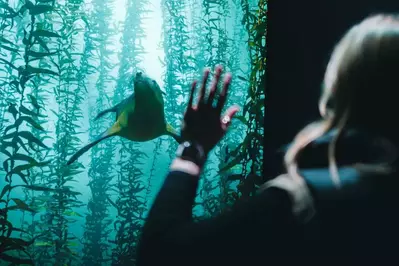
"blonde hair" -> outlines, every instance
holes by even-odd
[[[368,18],[351,28],[336,46],[332,54],[325,73],[323,91],[319,103],[319,108],[322,119],[307,126],[297,134],[291,146],[285,155],[284,162],[289,175],[298,181],[302,178],[298,170],[298,159],[305,147],[334,128],[337,132],[329,144],[328,155],[330,174],[335,185],[339,188],[340,182],[335,155],[336,144],[345,129],[349,126],[353,126],[371,131],[388,133],[391,129],[389,123],[396,118],[392,109],[395,105],[395,87],[399,87],[399,20],[396,16],[379,14]],[[396,155],[396,150],[391,142],[385,137],[379,145],[387,152],[391,154],[390,159],[380,164],[358,164],[354,165],[357,169],[370,172],[389,172],[393,169],[389,166]],[[385,107],[381,109],[379,105],[385,103]],[[378,105],[378,109],[373,109],[373,105]]]

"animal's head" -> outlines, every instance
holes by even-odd
[[[163,93],[160,88],[160,87],[157,82],[141,72],[137,72],[133,80],[135,94],[139,94],[158,93]]]

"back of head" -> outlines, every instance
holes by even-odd
[[[399,17],[386,15],[377,15],[366,19],[350,29],[336,47],[327,68],[324,81],[323,95],[320,104],[320,111],[325,118],[333,120],[333,126],[338,125],[346,116],[345,124],[386,135],[396,129],[395,124],[396,113],[394,109],[398,102],[396,96],[399,86]]]
[[[297,170],[297,160],[303,149],[309,144],[332,129],[336,129],[337,133],[330,145],[329,153],[330,169],[334,181],[339,184],[334,154],[335,145],[342,131],[346,128],[356,128],[382,136],[389,142],[388,146],[396,146],[399,131],[396,128],[396,113],[395,108],[399,105],[396,96],[399,85],[399,17],[392,15],[375,15],[364,20],[350,29],[339,42],[333,52],[325,74],[323,90],[319,105],[322,120],[311,124],[301,131],[294,140],[293,144],[286,154],[285,161],[288,171],[292,177],[300,177]],[[371,165],[368,169],[384,172],[387,168]]]

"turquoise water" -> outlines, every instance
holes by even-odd
[[[261,138],[248,139],[249,134],[263,136],[263,127],[258,124],[263,118],[263,92],[259,90],[265,70],[259,66],[264,61],[259,49],[265,49],[265,34],[254,32],[260,29],[265,33],[266,26],[261,23],[261,8],[266,8],[266,2],[251,0],[233,1],[167,0],[57,1],[39,0],[35,2],[15,1],[2,2],[0,9],[0,141],[0,208],[1,238],[0,265],[22,264],[49,265],[134,265],[137,240],[145,217],[166,175],[178,143],[170,137],[162,136],[147,142],[134,142],[116,136],[98,143],[69,167],[65,163],[79,149],[91,141],[114,123],[116,114],[108,114],[97,120],[93,120],[98,113],[117,104],[134,92],[129,82],[136,72],[141,71],[156,81],[164,93],[166,120],[179,131],[192,80],[201,78],[203,68],[221,64],[234,75],[228,104],[236,103],[242,108],[227,135],[211,154],[203,174],[193,214],[197,218],[205,218],[216,214],[235,200],[234,193],[240,196],[238,175],[261,174]],[[255,159],[247,154],[256,152]],[[238,153],[226,155],[238,148]]]

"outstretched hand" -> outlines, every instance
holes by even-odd
[[[221,118],[221,113],[226,101],[227,95],[231,80],[231,74],[227,72],[223,83],[222,90],[218,95],[217,90],[222,71],[222,66],[217,66],[215,70],[215,77],[210,89],[209,95],[205,97],[206,86],[210,71],[207,68],[204,72],[197,105],[193,106],[193,99],[197,84],[196,80],[192,83],[191,92],[187,108],[184,117],[184,121],[181,133],[184,140],[195,142],[196,144],[201,145],[205,152],[205,153],[209,153],[225,134],[231,123],[231,119],[239,109],[238,106],[231,106]]]

